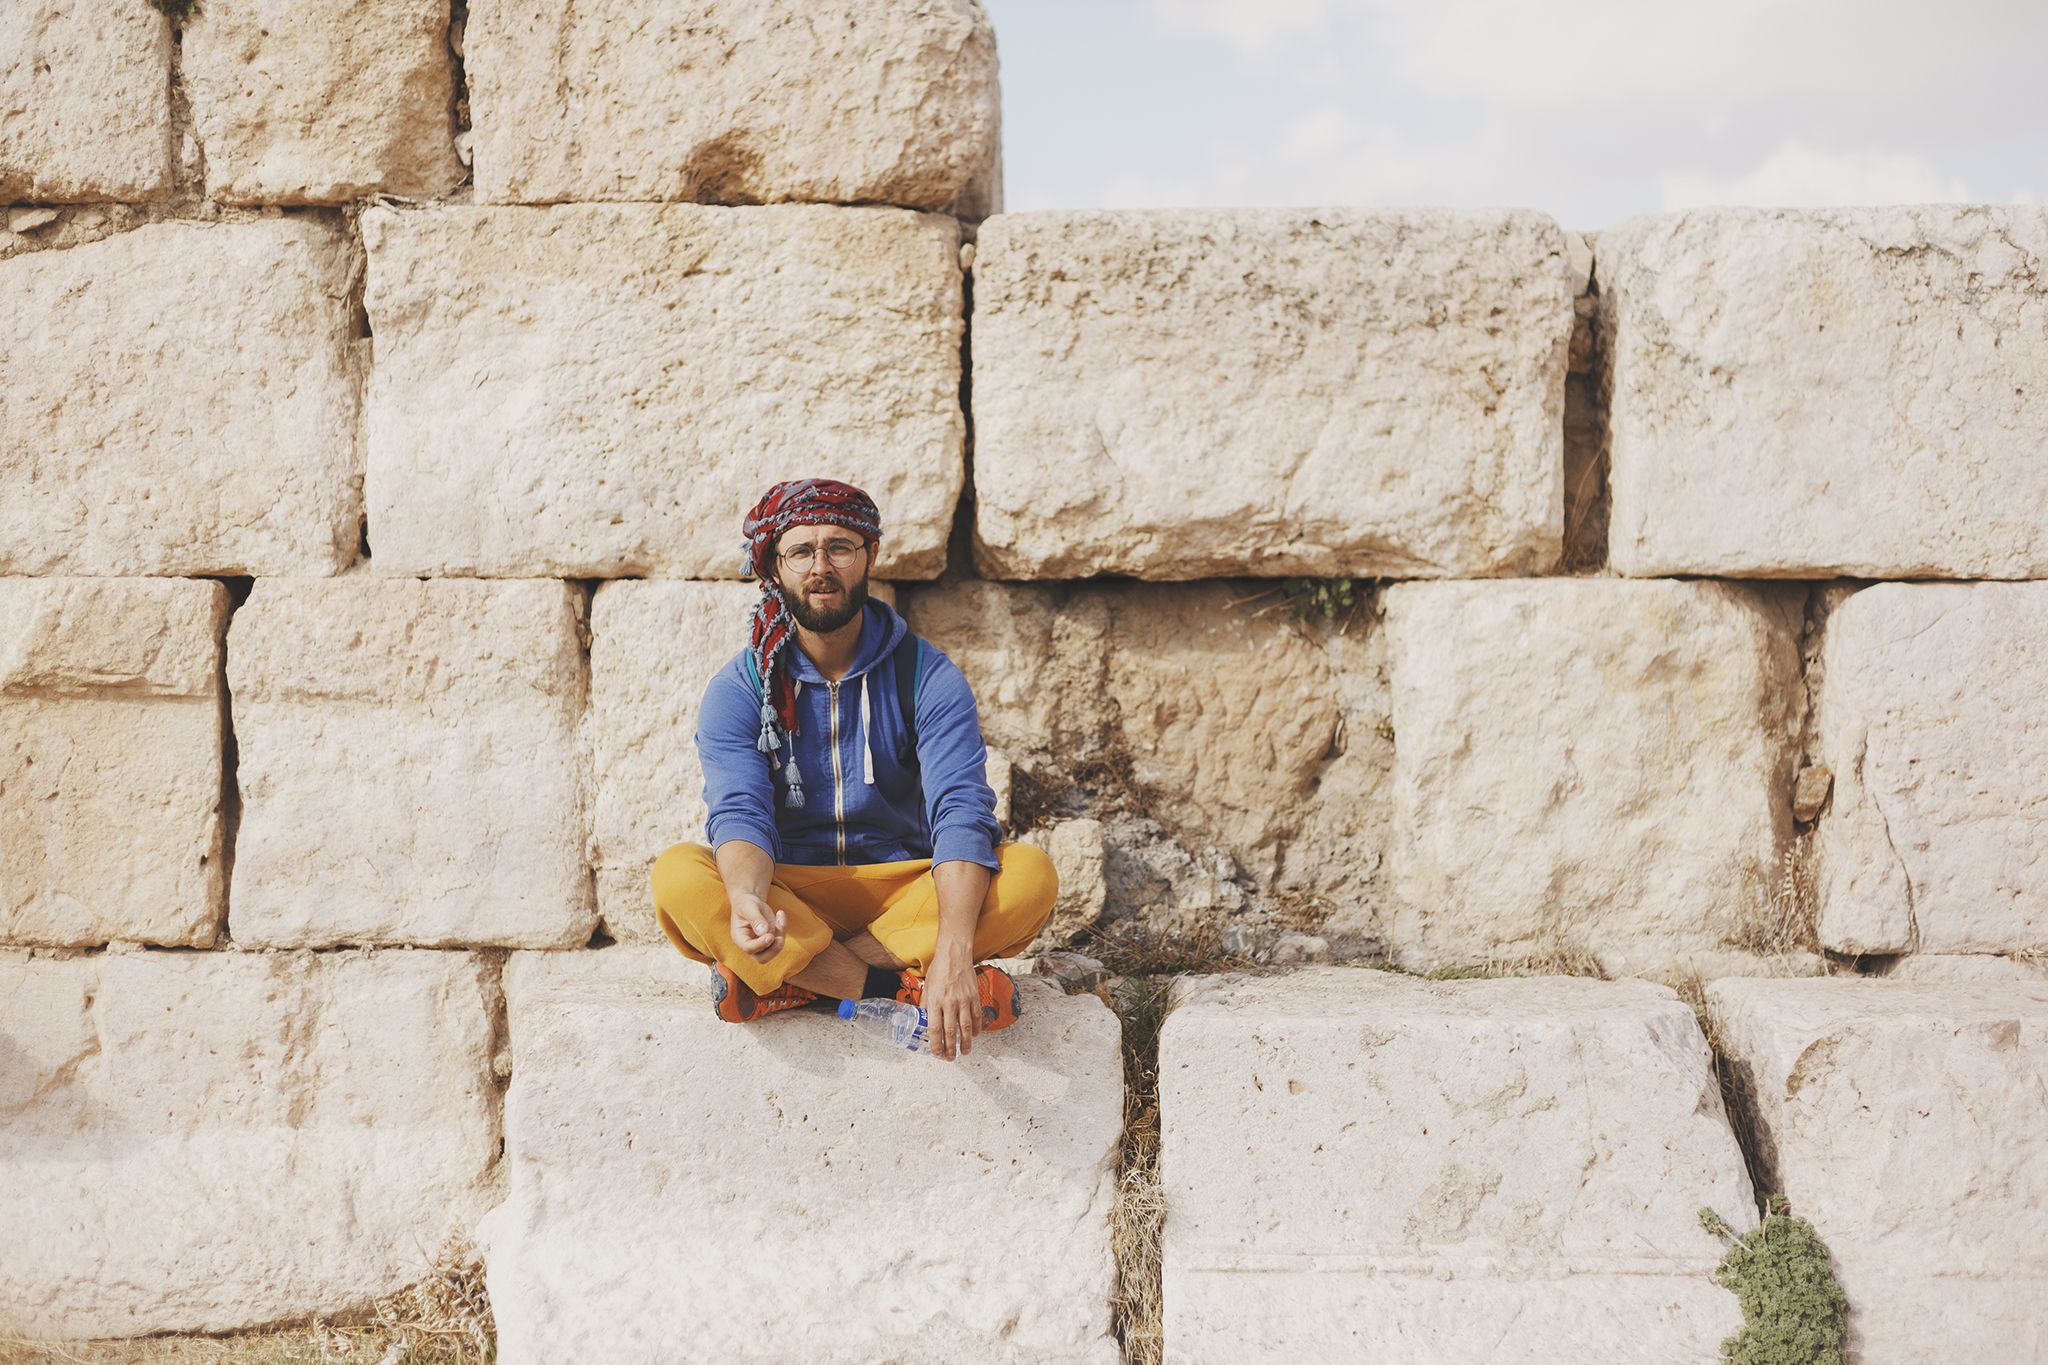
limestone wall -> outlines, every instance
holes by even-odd
[[[857,481],[883,505],[882,588],[973,682],[1010,833],[1053,852],[1064,892],[1043,948],[1101,933],[1216,939],[1245,958],[1709,981],[1726,1048],[1764,1082],[1736,1147],[1697,1026],[1662,985],[1548,982],[1502,991],[1374,988],[1366,972],[1197,992],[1161,1047],[1169,1174],[1168,1356],[1245,1360],[1245,1322],[1294,1354],[1482,1350],[1473,1324],[1577,1276],[1536,1318],[1529,1359],[1618,1350],[1647,1319],[1662,1359],[1707,1357],[1730,1318],[1684,1201],[1741,1221],[1752,1171],[1840,1218],[1851,1297],[1884,1308],[1863,1359],[1913,1359],[1914,1304],[1938,1301],[1949,1263],[1908,1254],[1859,1197],[1901,1164],[1959,1154],[1954,1196],[1988,1229],[2006,1201],[2048,1200],[2041,1019],[2048,936],[2048,209],[1697,210],[1576,234],[1535,211],[1299,210],[1002,214],[995,35],[977,0],[528,3],[41,0],[0,20],[0,976],[0,1329],[53,1338],[220,1331],[348,1312],[415,1278],[449,1235],[486,1240],[505,1359],[660,1359],[733,1265],[720,1235],[771,1261],[787,1224],[855,1225],[913,1245],[944,1217],[934,1188],[1017,1209],[1007,1253],[1058,1265],[1034,1279],[1003,1257],[821,1270],[815,1289],[855,1330],[800,1339],[806,1359],[916,1354],[937,1324],[986,1359],[1113,1360],[1108,1222],[1123,1096],[1114,1022],[1092,999],[1033,988],[1040,1015],[942,1093],[816,1024],[728,1035],[651,921],[647,865],[704,826],[691,729],[704,682],[745,640],[739,517],[771,480],[812,473]],[[1827,1151],[1806,1082],[1824,1045],[1851,1087],[1955,1056],[1958,1112],[1853,1159]],[[1966,1257],[1981,1359],[2031,1359],[2043,1340],[2037,1246],[2008,1273]],[[659,1226],[678,1300],[643,1318],[604,1294],[635,1269],[619,1237]],[[807,1174],[735,1224],[688,1221],[754,1188],[721,1164],[765,1130],[764,1158]],[[908,1164],[922,1127],[862,1120],[896,1086],[945,1107],[942,1170]],[[1480,1067],[1454,1118],[1387,1094],[1382,1066],[1429,1076]],[[1275,1083],[1315,1092],[1271,1151],[1238,1129]],[[1967,1123],[1979,1072],[2026,1151]],[[1329,1304],[1365,1293],[1388,1334],[1361,1344]],[[1436,1123],[1472,1137],[1463,1164],[1394,1134]],[[701,1350],[752,1359],[766,1325],[734,1320]],[[1667,1145],[1669,1168],[1609,1162],[1615,1141]]]

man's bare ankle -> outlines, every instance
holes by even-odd
[[[863,931],[843,941],[847,948],[868,965],[899,970],[909,965],[896,958],[893,954],[868,932]]]

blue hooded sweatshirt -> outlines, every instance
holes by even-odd
[[[930,642],[919,640],[920,670],[915,693],[915,755],[900,714],[892,654],[909,627],[889,605],[868,600],[853,666],[837,684],[829,684],[793,638],[785,652],[797,689],[798,731],[778,756],[799,766],[804,806],[788,808],[786,772],[756,747],[762,706],[745,650],[714,675],[704,694],[695,737],[704,776],[710,846],[739,838],[766,850],[776,862],[806,865],[859,864],[919,859],[972,861],[997,872],[994,794],[985,777],[986,752],[971,691],[959,668]]]

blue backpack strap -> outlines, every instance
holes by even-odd
[[[916,754],[915,704],[918,686],[921,681],[922,651],[920,638],[913,633],[907,632],[894,651],[894,671],[898,703],[913,762]]]
[[[757,699],[763,695],[763,683],[755,660],[752,651],[748,650],[742,654],[745,666],[745,670]]]

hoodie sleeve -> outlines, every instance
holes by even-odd
[[[723,842],[739,838],[760,847],[777,861],[781,860],[780,842],[774,815],[774,790],[767,757],[756,746],[760,720],[760,704],[736,662],[717,673],[708,685],[701,704],[695,736],[704,782],[704,798],[708,809],[707,836],[713,851]]]
[[[933,863],[957,860],[977,863],[995,872],[1001,869],[993,849],[999,830],[994,814],[995,796],[986,779],[986,751],[979,727],[977,707],[966,679],[954,663],[926,641],[923,671],[915,700],[917,746],[927,818],[933,844]]]

